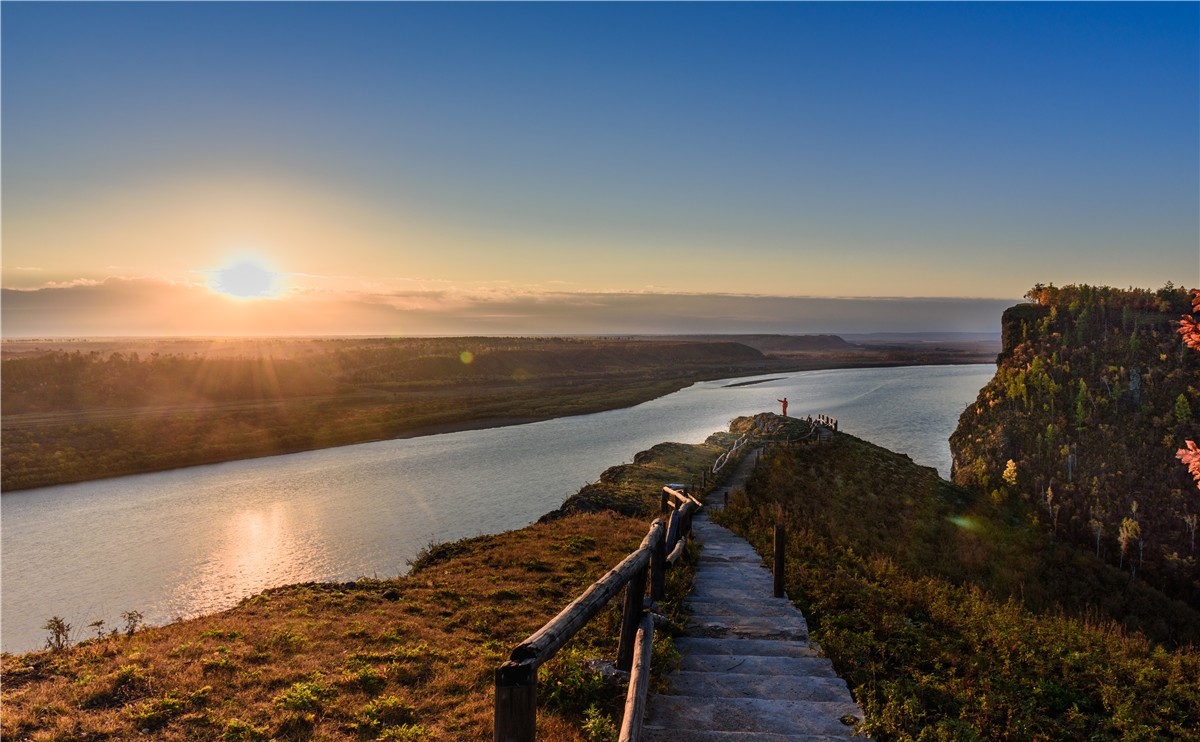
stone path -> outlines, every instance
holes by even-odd
[[[772,575],[746,541],[700,514],[694,520],[693,531],[702,548],[694,589],[689,600],[692,612],[685,636],[675,639],[683,656],[680,668],[667,676],[669,691],[649,697],[643,739],[661,742],[741,742],[826,741],[852,739],[853,726],[863,714],[817,644],[809,641],[806,620],[787,598],[774,599]],[[726,490],[744,482],[755,462],[756,452],[749,452],[725,489],[715,491],[708,500],[719,506]]]

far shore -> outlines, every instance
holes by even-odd
[[[973,343],[934,347],[915,345],[861,346],[839,351],[772,352],[752,362],[723,362],[695,369],[685,362],[668,370],[632,368],[626,372],[603,371],[565,378],[547,376],[519,382],[482,380],[442,387],[407,387],[381,392],[376,388],[358,392],[249,403],[114,408],[108,407],[3,415],[4,456],[16,461],[30,450],[68,450],[76,462],[61,468],[51,461],[25,480],[6,476],[3,493],[38,490],[44,487],[382,441],[512,426],[631,407],[669,394],[701,381],[754,376],[780,378],[780,374],[819,370],[995,363],[995,349]],[[154,447],[125,444],[115,430],[129,437],[154,442]],[[93,440],[111,430],[114,441],[89,450]],[[246,419],[258,426],[247,432]]]
[[[611,407],[584,413],[551,414],[540,416],[486,418],[450,421],[417,427],[403,431],[391,437],[380,437],[347,443],[329,445],[284,452],[226,458],[187,466],[173,467],[71,481],[62,484],[76,484],[109,478],[182,469],[186,468],[281,455],[287,455],[352,445],[482,430],[530,424],[578,414],[590,414],[635,406],[683,389],[696,381],[681,384],[666,393],[647,397],[620,407]],[[890,368],[932,366],[977,365],[991,363],[983,360],[972,360],[953,363],[906,363],[900,362],[814,363],[799,364],[791,373],[821,370],[847,370],[863,368]],[[772,378],[738,383],[728,386],[745,386],[787,378],[777,376]],[[44,487],[5,490],[3,494],[20,492],[31,493]]]

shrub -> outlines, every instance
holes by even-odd
[[[221,739],[225,742],[261,742],[268,739],[267,729],[236,719],[232,719],[226,722]]]
[[[141,731],[145,730],[154,731],[164,726],[186,709],[188,705],[187,701],[169,693],[161,698],[145,701],[130,709],[127,714],[132,722],[135,729]]]
[[[275,705],[284,710],[300,712],[318,712],[322,710],[324,701],[330,699],[336,694],[334,690],[321,682],[322,677],[319,673],[315,673],[312,679],[295,683],[285,691],[276,696],[274,700]]]
[[[361,731],[372,734],[379,734],[383,731],[389,731],[393,729],[421,729],[424,734],[423,728],[411,726],[415,718],[415,708],[398,696],[384,696],[364,705],[360,712],[357,726]],[[397,736],[390,738],[399,739],[420,739],[421,737],[403,737]]]
[[[65,649],[72,644],[71,634],[72,626],[59,616],[53,616],[44,624],[43,629],[49,633],[46,642],[46,648],[52,651],[60,651]]]
[[[426,727],[419,725],[404,724],[396,727],[390,727],[381,732],[377,738],[379,740],[393,740],[396,742],[420,742],[430,737],[431,733]]]
[[[583,733],[589,742],[617,742],[619,735],[619,731],[614,721],[601,711],[594,703],[584,711]]]

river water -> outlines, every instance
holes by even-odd
[[[949,476],[948,440],[960,414],[994,373],[992,365],[814,371],[705,382],[631,408],[510,427],[379,442],[4,494],[0,502],[0,644],[5,652],[39,648],[47,633],[40,628],[53,614],[65,618],[84,639],[88,622],[99,619],[118,627],[122,611],[137,610],[152,624],[229,608],[242,598],[272,586],[305,581],[346,581],[361,576],[390,578],[406,571],[406,562],[427,544],[524,526],[550,510],[610,466],[631,461],[636,453],[664,441],[695,443],[726,429],[732,417],[779,410],[778,398],[788,397],[793,417],[824,412],[839,418],[841,430],[898,451]],[[761,383],[731,386],[759,378]]]

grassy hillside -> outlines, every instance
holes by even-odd
[[[951,441],[955,483],[989,493],[999,501],[1015,499],[1027,504],[1026,519],[1063,541],[1075,544],[1200,608],[1200,566],[1197,562],[1196,518],[1200,511],[1200,493],[1174,453],[1188,439],[1200,439],[1200,354],[1186,347],[1176,331],[1180,316],[1191,309],[1186,291],[1169,285],[1157,291],[1086,286],[1036,287],[1028,294],[1031,303],[1010,308],[1003,317],[1004,341],[996,375],[962,416]]]
[[[513,648],[637,546],[657,510],[662,483],[690,479],[723,450],[716,445],[669,445],[639,454],[639,463],[613,468],[590,491],[593,498],[623,502],[625,514],[592,505],[582,496],[552,521],[501,534],[474,538],[430,548],[403,579],[289,586],[254,596],[232,610],[161,627],[102,635],[62,650],[3,656],[0,665],[3,710],[0,733],[5,740],[160,739],[482,740],[492,738],[493,672]],[[619,717],[624,691],[584,664],[588,658],[614,659],[620,600],[616,600],[540,672],[540,738],[565,741],[600,739]],[[691,578],[686,569],[669,575],[667,613],[675,616]],[[656,632],[656,668],[668,667],[672,657],[669,631]]]
[[[762,553],[770,554],[773,523],[782,521],[788,529],[788,589],[808,615],[810,626],[867,713],[866,731],[879,740],[1184,739],[1200,736],[1200,655],[1192,643],[1200,639],[1200,613],[1153,590],[1087,552],[1064,545],[1029,523],[1028,505],[1018,500],[1001,503],[941,480],[934,470],[850,436],[841,435],[827,445],[776,449],[765,455],[755,477],[717,518],[751,540]]]

